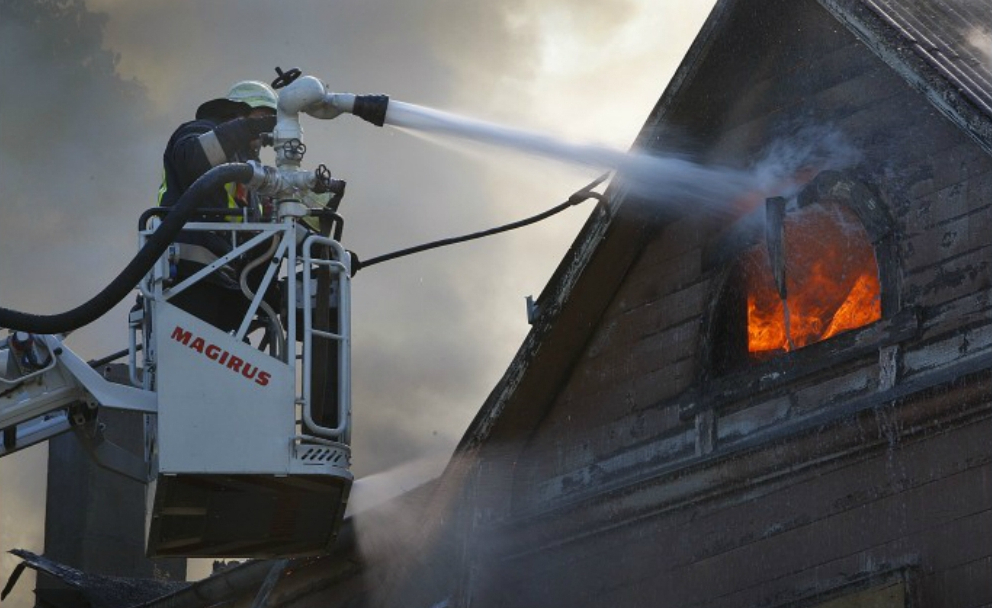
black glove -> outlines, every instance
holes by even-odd
[[[243,150],[253,141],[259,139],[262,133],[268,133],[275,129],[276,121],[275,116],[267,116],[263,117],[246,117],[238,118],[222,123],[213,129],[229,160],[234,158],[239,150]]]
[[[244,118],[248,129],[253,135],[257,136],[263,133],[269,133],[273,131],[276,125],[276,118],[273,114],[269,116],[253,117]]]

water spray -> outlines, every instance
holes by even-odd
[[[271,84],[279,93],[276,124],[271,141],[276,151],[276,167],[253,164],[255,174],[250,185],[259,192],[278,200],[278,218],[299,218],[310,213],[300,199],[300,192],[332,191],[330,173],[323,167],[312,173],[299,168],[306,149],[299,114],[329,121],[343,114],[352,114],[373,124],[449,136],[603,170],[607,173],[570,197],[568,201],[536,216],[489,230],[423,244],[361,261],[351,251],[353,272],[367,266],[443,246],[487,236],[540,221],[588,198],[606,199],[591,190],[613,173],[620,175],[623,189],[639,202],[670,208],[691,206],[693,210],[730,216],[735,219],[748,214],[760,201],[771,195],[791,197],[804,180],[795,177],[810,170],[839,169],[856,161],[857,153],[829,129],[804,129],[788,142],[776,141],[757,164],[745,169],[703,165],[675,154],[657,155],[623,151],[603,145],[566,142],[545,134],[508,127],[395,100],[385,95],[362,95],[334,92],[326,83],[295,68],[285,72],[276,67],[278,77]]]
[[[552,136],[504,126],[395,100],[383,95],[360,95],[334,92],[322,81],[312,76],[302,76],[294,69],[295,74],[281,83],[274,140],[277,168],[291,171],[298,170],[303,133],[299,120],[300,112],[319,119],[332,119],[343,114],[352,114],[378,126],[388,126],[449,136],[537,155],[551,159],[619,173],[627,190],[643,199],[667,205],[693,204],[709,211],[726,211],[731,202],[746,194],[790,194],[784,186],[802,166],[814,164],[820,169],[836,168],[849,162],[852,155],[845,149],[812,151],[807,144],[790,145],[783,155],[782,145],[773,146],[766,158],[747,170],[701,164],[675,154],[655,155],[624,151],[604,145],[566,142]]]

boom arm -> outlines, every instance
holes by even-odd
[[[78,427],[90,425],[95,421],[98,408],[102,407],[151,413],[157,412],[157,399],[154,393],[110,382],[64,345],[59,337],[51,335],[38,335],[15,332],[0,343],[0,458]]]

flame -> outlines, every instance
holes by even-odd
[[[759,359],[794,350],[868,324],[881,318],[880,288],[877,265],[872,247],[862,226],[852,212],[838,205],[818,205],[787,214],[784,229],[784,242],[787,298],[783,301],[775,286],[766,248],[762,245],[751,249],[744,258],[747,286],[748,351]]]

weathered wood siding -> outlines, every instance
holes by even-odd
[[[813,0],[770,0],[739,4],[700,63],[655,118],[692,136],[709,160],[745,166],[778,136],[800,124],[832,125],[864,154],[854,173],[877,194],[892,220],[894,310],[876,326],[793,353],[785,363],[771,363],[722,381],[706,374],[708,311],[718,296],[722,268],[707,254],[726,227],[711,217],[669,217],[630,271],[551,407],[514,459],[512,505],[477,528],[479,539],[493,533],[499,540],[475,568],[489,574],[472,578],[474,603],[540,606],[668,605],[675,606],[753,606],[817,600],[888,578],[900,581],[919,605],[992,605],[992,451],[988,368],[992,365],[992,328],[989,299],[992,253],[992,164],[991,159]],[[663,141],[661,126],[641,137],[648,146]]]
[[[743,458],[713,463],[634,488],[618,496],[592,501],[506,526],[489,567],[503,601],[510,605],[573,606],[749,606],[774,605],[826,596],[890,577],[905,578],[919,605],[978,606],[989,601],[989,546],[992,524],[988,425],[964,424],[927,436],[891,441],[898,431],[869,415],[834,432],[769,446]],[[916,403],[921,419],[949,406],[947,394]],[[972,399],[989,390],[988,378],[971,386]],[[839,457],[834,452],[842,445],[846,453]],[[487,588],[478,595],[490,597]]]

